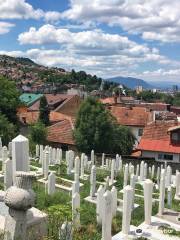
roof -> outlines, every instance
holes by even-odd
[[[180,125],[176,126],[174,126],[169,128],[168,131],[168,132],[172,132],[175,131],[180,130]]]
[[[115,103],[114,98],[115,97],[108,97],[110,98],[100,99],[100,101],[101,103],[106,104],[114,104]]]
[[[69,119],[65,119],[47,128],[48,130],[47,140],[50,142],[58,143],[62,144],[75,145],[75,143],[73,137],[73,130],[74,126],[72,122],[73,121],[67,120]]]
[[[119,97],[110,97],[102,99],[100,99],[100,102],[104,104],[110,104],[108,105],[115,104],[117,101],[117,103],[126,102],[130,102],[135,101],[134,97],[130,96],[121,96]],[[114,99],[116,98],[116,100]]]
[[[152,113],[145,108],[140,107],[136,107],[130,108],[126,107],[112,106],[110,110],[112,114],[117,120],[119,124],[127,126],[139,126],[144,127],[148,122],[152,121]]]
[[[27,124],[32,124],[37,122],[39,118],[39,111],[31,112],[26,111],[26,112],[20,111],[22,112],[18,112],[18,114],[17,114],[19,119],[23,124],[25,119],[26,123]],[[70,119],[72,118],[64,114],[57,112],[51,111],[50,114],[49,119],[50,117],[50,123],[53,124],[51,123],[56,123],[65,119],[69,119],[70,121],[74,121],[74,119]]]
[[[60,94],[45,94],[45,96],[47,100],[49,106],[51,107],[51,106],[55,108],[56,108],[67,100],[71,99],[74,95]],[[36,101],[32,106],[27,109],[30,111],[39,111],[40,104],[40,100],[38,101]]]
[[[41,94],[36,94],[28,93],[24,93],[20,96],[20,100],[26,104],[28,106],[30,106],[35,102],[40,99],[43,95]]]
[[[180,126],[178,122],[176,121],[156,121],[154,122],[149,124],[144,128],[144,132],[137,149],[147,151],[167,152],[168,153],[180,153],[180,144],[176,144],[171,142],[170,135],[168,132],[168,131],[171,127],[175,127]]]

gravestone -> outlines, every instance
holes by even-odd
[[[134,209],[134,198],[135,190],[136,176],[133,174],[131,174],[130,179],[130,186],[131,186],[133,190],[132,199],[132,209]]]
[[[12,160],[8,159],[4,162],[4,189],[6,190],[10,187],[12,186],[13,182],[12,166]]]
[[[146,224],[150,225],[151,223],[152,206],[152,200],[153,186],[153,182],[150,180],[148,179],[144,181],[144,186],[143,184],[144,192],[144,203],[145,219],[145,224]]]
[[[81,155],[81,174],[80,175],[83,180],[84,178],[84,163],[85,155],[83,152]]]
[[[96,189],[96,167],[94,164],[91,169],[90,184],[90,194],[91,198],[95,197]]]
[[[6,146],[3,146],[2,149],[2,170],[4,173],[4,163],[8,158],[8,150]]]
[[[106,191],[106,192],[103,196],[104,201],[103,199],[104,205],[103,203],[104,210],[103,210],[102,227],[102,240],[110,240],[111,238],[111,232],[112,216],[112,196],[110,191]]]
[[[162,169],[161,172],[160,187],[159,203],[159,209],[158,213],[161,217],[163,214],[164,210],[164,206],[165,190],[165,169]]]
[[[95,161],[94,150],[92,150],[91,153],[91,161],[92,167],[95,163]]]
[[[180,196],[180,173],[178,170],[176,173],[176,191],[175,195],[178,199]]]
[[[40,145],[36,144],[36,158],[39,158],[40,150],[39,146]]]
[[[112,216],[115,217],[116,216],[117,208],[117,190],[115,186],[113,186],[111,190],[112,200]]]
[[[80,197],[79,193],[75,193],[72,198],[72,219],[74,228],[76,229],[80,227]]]
[[[115,168],[115,159],[112,159],[111,170],[111,184],[115,183],[114,182],[114,178]]]
[[[18,171],[29,172],[30,168],[29,159],[29,140],[25,137],[21,135],[18,135],[17,137],[12,140],[12,161],[13,177],[13,181],[15,181],[15,175],[16,171]]]
[[[133,190],[131,186],[127,185],[123,190],[123,209],[122,226],[122,233],[126,235],[128,235],[130,228],[131,214],[132,208],[132,204]]]
[[[143,181],[144,179],[144,161],[141,161],[140,168],[140,181]]]
[[[127,186],[128,182],[128,173],[129,169],[128,164],[125,165],[124,176],[124,180],[123,187]]]
[[[48,178],[49,168],[49,154],[48,147],[45,147],[45,152],[44,165],[43,163],[44,169],[44,178],[47,179]]]
[[[40,149],[39,152],[40,150],[39,157],[39,163],[42,164],[43,158],[43,145],[40,145]]]
[[[105,154],[103,152],[102,157],[102,163],[101,164],[102,168],[104,168],[105,160]]]
[[[97,198],[96,211],[97,221],[98,225],[101,225],[102,223],[103,207],[103,196],[105,192],[105,190],[103,186],[101,185],[100,185],[97,191]]]
[[[53,172],[51,172],[48,177],[48,187],[47,185],[48,189],[48,195],[51,195],[55,193],[55,186],[56,182],[55,175]]]

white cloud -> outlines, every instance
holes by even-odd
[[[159,54],[159,50],[155,48],[150,48],[145,45],[141,45],[133,41],[130,41],[127,37],[116,34],[112,34],[106,33],[98,29],[90,30],[85,31],[73,32],[67,29],[57,28],[54,25],[46,24],[38,29],[31,27],[28,32],[21,33],[18,38],[20,44],[37,44],[42,45],[53,44],[57,44],[61,50],[66,50],[66,54],[76,55],[77,59],[78,57],[85,58],[93,56],[96,57],[102,57],[103,61],[107,61],[107,58],[112,58],[113,55],[114,60],[122,59],[123,57],[130,62],[135,64],[142,62],[155,62],[161,64],[176,64],[176,61],[171,61],[167,58]]]
[[[70,9],[69,9],[63,13],[63,17],[76,21],[81,22],[87,21],[98,22],[96,23],[102,22],[106,23],[112,26],[117,25],[121,26],[124,30],[134,34],[141,34],[144,39],[149,40],[156,40],[164,42],[180,42],[180,1],[176,0],[171,1],[169,0],[135,0],[131,1],[127,0],[115,0],[111,1],[101,0],[71,0]]]
[[[33,6],[28,3],[24,0],[0,0],[0,19],[35,19],[37,20],[41,18],[44,18],[44,20],[49,21],[56,21],[60,19],[60,13],[55,11],[51,11],[45,12],[41,9],[34,9]]]
[[[0,20],[0,35],[5,34],[9,32],[11,28],[15,26],[14,24],[6,22],[1,22]]]

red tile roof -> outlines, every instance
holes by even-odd
[[[74,127],[72,121],[68,120],[69,119],[64,119],[64,120],[57,123],[49,127],[48,128],[48,133],[47,140],[50,142],[58,143],[62,144],[75,145],[75,143],[73,137],[73,129]]]
[[[144,129],[144,132],[137,149],[141,150],[150,151],[154,151],[172,153],[180,153],[180,144],[174,144],[171,142],[170,135],[167,131],[173,127],[178,126],[180,125],[177,121],[167,121],[169,122],[163,121],[157,121],[147,125]]]
[[[147,151],[160,152],[172,153],[176,153],[180,154],[180,145],[176,146],[178,145],[173,145],[169,142],[171,141],[161,140],[155,140],[141,139],[139,146],[138,144],[138,149]]]
[[[148,122],[152,121],[152,113],[145,108],[137,107],[130,108],[124,107],[112,106],[110,110],[112,114],[117,120],[119,124],[129,126],[145,126]]]
[[[52,106],[56,106],[57,107],[56,105],[61,104],[67,100],[71,99],[73,96],[74,95],[60,94],[45,94],[48,104],[48,105]],[[28,108],[29,111],[39,111],[40,104],[40,100],[36,101],[33,105]]]
[[[25,118],[26,124],[32,124],[37,122],[39,117],[39,111],[35,111],[34,113],[34,111],[30,112],[26,111],[20,111],[22,112],[18,112],[18,114],[17,114],[19,119],[23,124],[24,122],[23,118],[24,120]],[[50,122],[51,124],[54,123],[61,121],[65,119],[69,119],[71,121],[74,121],[74,119],[72,120],[72,118],[64,114],[57,112],[51,111],[50,114],[49,119],[50,117]]]

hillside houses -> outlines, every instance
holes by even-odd
[[[62,147],[66,149],[75,145],[72,132],[74,127],[75,118],[80,105],[81,101],[80,97],[76,95],[56,94],[45,94],[48,104],[50,111],[49,120],[50,118],[50,127],[48,127],[48,134],[47,139],[50,144],[54,144]],[[44,95],[40,94],[31,94],[25,93],[20,96],[20,100],[24,102],[24,106],[20,107],[18,111],[17,115],[22,125],[21,130],[26,135],[28,130],[28,125],[36,123],[38,121],[39,117],[40,98]]]

